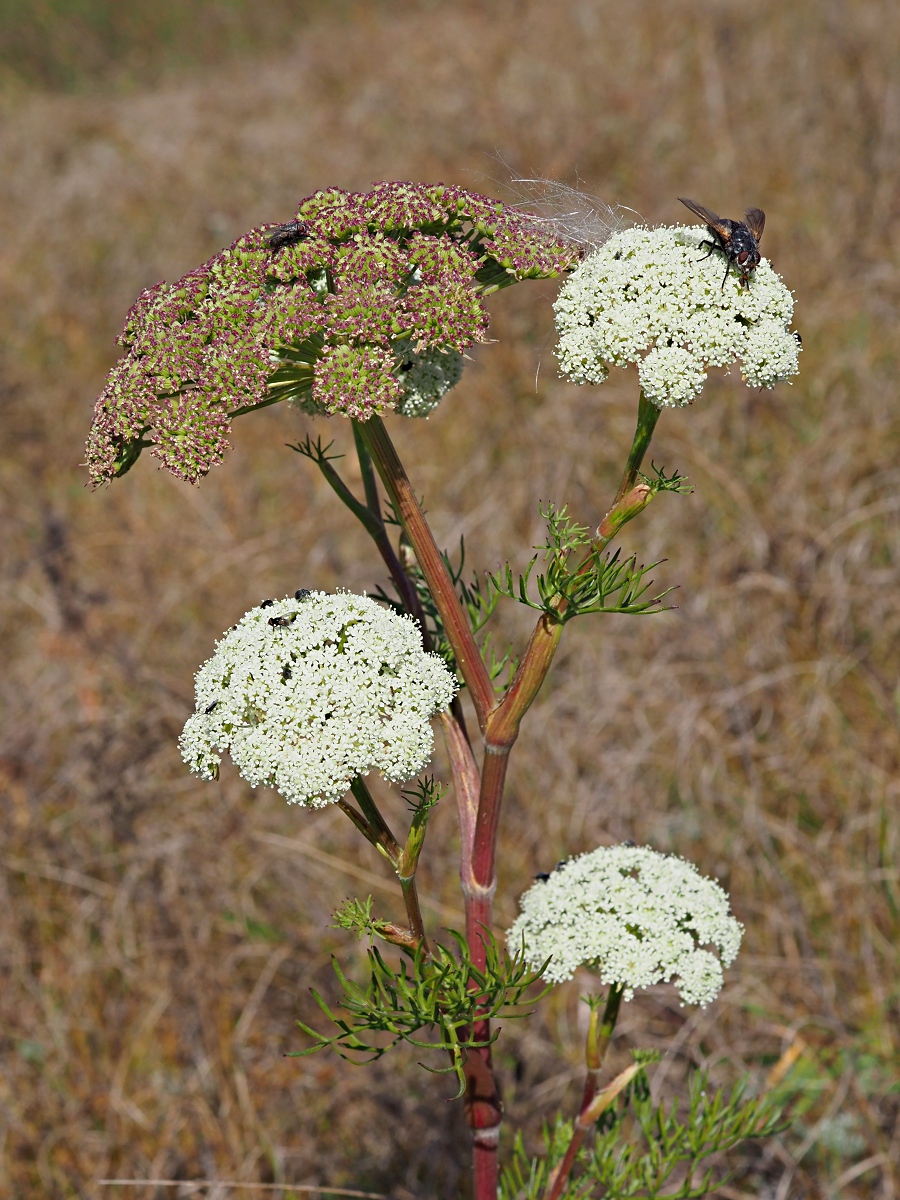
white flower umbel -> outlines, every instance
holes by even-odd
[[[180,742],[183,758],[198,776],[216,778],[221,753],[227,750],[242,776],[253,785],[269,785],[290,801],[316,807],[342,799],[353,778],[374,769],[396,783],[411,779],[428,763],[434,745],[430,719],[449,705],[458,685],[439,656],[423,651],[420,629],[411,618],[399,616],[366,597],[348,593],[299,592],[296,596],[251,609],[217,644],[214,655],[196,673],[196,710],[186,723]]]
[[[571,859],[553,872],[546,881],[538,881],[520,899],[521,914],[506,935],[513,952],[523,944],[528,963],[537,967],[550,957],[545,977],[549,982],[567,981],[581,964],[599,971],[603,983],[622,985],[629,1000],[635,989],[675,979],[683,1002],[706,1005],[717,996],[723,982],[722,967],[735,960],[744,928],[730,913],[728,894],[712,879],[702,876],[692,864],[677,856],[662,854],[646,847],[611,846]]]
[[[700,244],[709,234],[699,227],[634,228],[614,233],[604,245],[586,258],[563,286],[554,306],[559,339],[556,352],[562,372],[576,383],[603,383],[611,366],[637,362],[641,386],[646,398],[658,407],[690,404],[701,391],[709,367],[739,362],[743,379],[751,386],[768,388],[798,372],[799,341],[789,328],[793,310],[793,296],[766,260],[762,259],[743,288],[738,273],[731,271],[723,283],[723,256],[718,253],[707,254]]]
[[[451,347],[431,347],[417,353],[410,350],[403,356],[398,375],[404,390],[395,407],[395,412],[407,417],[428,417],[450,389],[459,382],[463,369],[463,355]]]

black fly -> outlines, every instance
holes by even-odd
[[[295,219],[279,226],[269,235],[267,240],[269,248],[274,251],[297,244],[308,236],[309,228],[306,223]]]
[[[537,873],[534,877],[535,880],[545,882],[549,879],[551,874],[568,864],[566,860],[560,860],[550,873],[544,872]]]
[[[745,222],[721,218],[710,210],[692,200],[678,197],[682,203],[703,220],[711,238],[700,243],[701,247],[708,247],[707,257],[717,250],[725,256],[727,264],[723,287],[731,266],[735,266],[740,274],[741,286],[747,286],[750,275],[760,261],[759,245],[765,225],[765,213],[757,208],[748,209],[744,214]]]

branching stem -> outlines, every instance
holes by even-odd
[[[473,966],[483,971],[487,951],[484,931],[491,928],[499,818],[510,752],[518,737],[521,721],[544,683],[560,641],[567,601],[561,596],[551,610],[542,613],[506,694],[498,704],[491,679],[451,577],[394,446],[381,419],[375,416],[364,422],[352,422],[367,504],[357,501],[322,456],[316,460],[334,490],[364,524],[387,565],[404,605],[418,620],[427,639],[423,612],[416,590],[389,541],[380,509],[375,469],[379,475],[413,549],[438,610],[448,640],[472,700],[483,739],[485,753],[480,776],[465,729],[459,704],[441,716],[459,810],[462,850],[460,872],[466,906],[466,935]],[[491,1060],[490,1023],[486,1018],[475,1021],[471,1040],[485,1044],[469,1050],[465,1066],[467,1120],[473,1133],[475,1200],[495,1200],[498,1184],[497,1150],[503,1109]],[[584,1138],[604,1108],[611,1104],[639,1068],[630,1068],[600,1092],[599,1075],[618,1014],[622,990],[611,987],[602,1017],[593,1009],[586,1050],[587,1077],[571,1145],[548,1184],[545,1200],[559,1200]],[[352,787],[361,812],[342,801],[340,806],[397,871],[406,904],[410,941],[425,945],[425,933],[414,880],[419,845],[411,833],[405,850],[398,845],[361,778]],[[604,549],[625,523],[643,511],[655,492],[638,477],[660,413],[641,393],[636,430],[619,489],[592,542],[593,553]],[[594,559],[590,555],[578,570],[589,570]],[[404,944],[405,931],[397,930],[397,944]]]
[[[396,870],[398,866],[402,849],[381,814],[362,777],[356,776],[351,783],[351,791],[359,806],[371,833],[365,835],[384,855]]]
[[[563,1158],[552,1173],[543,1200],[557,1200],[563,1191],[586,1135],[601,1114],[638,1070],[636,1066],[623,1073],[606,1089],[599,1091],[598,1086],[599,1077],[618,1017],[624,987],[611,984],[602,1017],[597,1006],[592,1005],[585,1050],[586,1078],[580,1111],[576,1118],[571,1140]]]
[[[415,877],[418,858],[418,853],[411,854],[408,847],[401,847],[394,837],[362,778],[358,776],[351,782],[351,790],[361,811],[355,809],[344,800],[339,801],[339,806],[368,841],[378,849],[389,862],[398,875],[407,915],[408,931],[397,930],[398,937],[388,939],[412,949],[422,946],[427,954],[428,948]],[[417,845],[421,849],[421,839]]]
[[[652,491],[644,485],[636,486],[641,466],[652,438],[662,410],[646,399],[642,390],[639,399],[637,422],[632,444],[618,490],[611,506],[596,532],[595,547],[599,550],[604,549],[625,523],[640,513],[652,497]]]
[[[495,703],[494,689],[448,571],[404,469],[382,420],[374,415],[364,422],[353,422],[359,431],[406,532],[438,609],[449,642],[474,704],[480,727],[484,732],[488,714]]]
[[[596,1092],[599,1077],[618,1017],[624,989],[624,985],[611,985],[607,997],[602,1017],[597,1006],[592,1007],[588,1032],[586,1040],[585,1058],[587,1073],[582,1105],[583,1110],[591,1103]]]
[[[432,649],[430,636],[420,598],[412,581],[406,572],[391,543],[382,516],[376,478],[371,459],[359,430],[358,424],[353,422],[354,437],[366,499],[366,507],[371,519],[362,522],[372,538],[390,574],[404,608],[415,618],[421,630],[424,650],[428,651]]]

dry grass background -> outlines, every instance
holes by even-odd
[[[181,40],[180,67],[93,87],[82,70],[78,95],[8,79],[0,103],[2,630],[0,994],[0,1195],[15,1197],[163,1196],[163,1190],[98,1188],[105,1176],[328,1183],[422,1198],[464,1194],[468,1138],[446,1087],[403,1054],[364,1072],[325,1056],[292,1061],[311,983],[331,991],[329,953],[359,955],[328,923],[335,904],[359,890],[394,906],[387,874],[335,812],[300,812],[226,774],[218,787],[186,777],[174,741],[192,701],[192,673],[218,633],[249,605],[299,586],[372,586],[380,565],[309,465],[283,447],[307,427],[298,414],[273,409],[237,424],[233,454],[198,490],[176,483],[147,460],[107,491],[88,493],[79,464],[92,399],[116,353],[113,338],[140,287],[180,275],[257,221],[287,219],[297,198],[326,183],[359,188],[378,178],[440,179],[490,190],[493,151],[525,171],[569,179],[656,222],[683,220],[675,195],[689,194],[727,214],[758,203],[770,214],[764,248],[796,292],[804,345],[799,382],[766,394],[717,378],[692,410],[663,414],[653,457],[692,476],[693,495],[661,498],[624,539],[643,556],[667,557],[656,578],[680,586],[677,611],[652,619],[590,618],[571,630],[516,752],[501,857],[499,921],[511,919],[519,890],[562,855],[628,837],[687,855],[727,884],[748,936],[720,1001],[707,1012],[680,1011],[664,988],[629,1005],[619,1044],[673,1046],[657,1085],[667,1090],[687,1062],[707,1064],[717,1079],[780,1077],[795,1123],[774,1145],[747,1152],[725,1197],[897,1197],[900,880],[897,731],[900,433],[896,384],[900,9],[881,0],[759,0],[404,2],[309,6],[253,47],[254,7],[241,10],[247,50],[212,64],[202,22]],[[473,565],[525,560],[538,533],[538,500],[567,501],[585,522],[602,516],[630,435],[637,386],[628,375],[598,390],[559,383],[550,354],[552,286],[526,285],[495,298],[495,337],[433,420],[392,426],[439,535],[450,546],[465,532]],[[562,989],[530,1024],[506,1028],[499,1053],[512,1128],[528,1130],[578,1093],[579,1011],[576,988]],[[454,818],[449,801],[434,824],[425,887],[432,921],[452,923],[456,907]],[[348,431],[335,421],[320,430],[346,448]],[[518,636],[526,627],[518,610],[500,622]]]

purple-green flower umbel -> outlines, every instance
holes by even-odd
[[[366,193],[322,190],[300,203],[294,225],[255,228],[175,284],[160,283],[142,293],[130,311],[119,339],[126,353],[114,367],[97,402],[87,450],[87,462],[95,485],[125,473],[145,447],[179,478],[195,483],[225,455],[232,417],[285,398],[296,401],[306,412],[342,415],[362,420],[392,409],[406,415],[426,415],[461,375],[461,354],[487,337],[488,319],[482,296],[519,280],[555,276],[578,262],[578,249],[556,241],[519,210],[457,187],[385,182]]]

